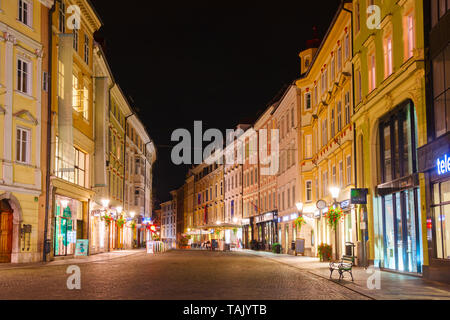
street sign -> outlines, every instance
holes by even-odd
[[[364,205],[362,204],[367,204],[367,199],[368,189],[351,189],[351,204],[359,204]]]

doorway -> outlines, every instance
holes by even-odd
[[[5,199],[0,202],[0,263],[11,263],[12,247],[13,222],[13,211],[9,204]]]

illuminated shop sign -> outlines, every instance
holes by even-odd
[[[446,154],[443,159],[439,158],[437,161],[438,175],[442,175],[446,174],[450,172],[450,156],[449,158]]]

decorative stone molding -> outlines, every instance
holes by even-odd
[[[14,45],[18,44],[17,43],[17,38],[13,35],[7,32],[4,32],[3,35],[3,39],[4,37],[5,41],[10,42]]]
[[[23,121],[24,121],[33,125],[38,125],[38,120],[27,110],[22,110],[12,115],[17,118],[18,118]]]

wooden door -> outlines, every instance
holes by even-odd
[[[1,212],[0,215],[0,263],[11,263],[12,243],[13,221],[13,214],[8,212]]]

